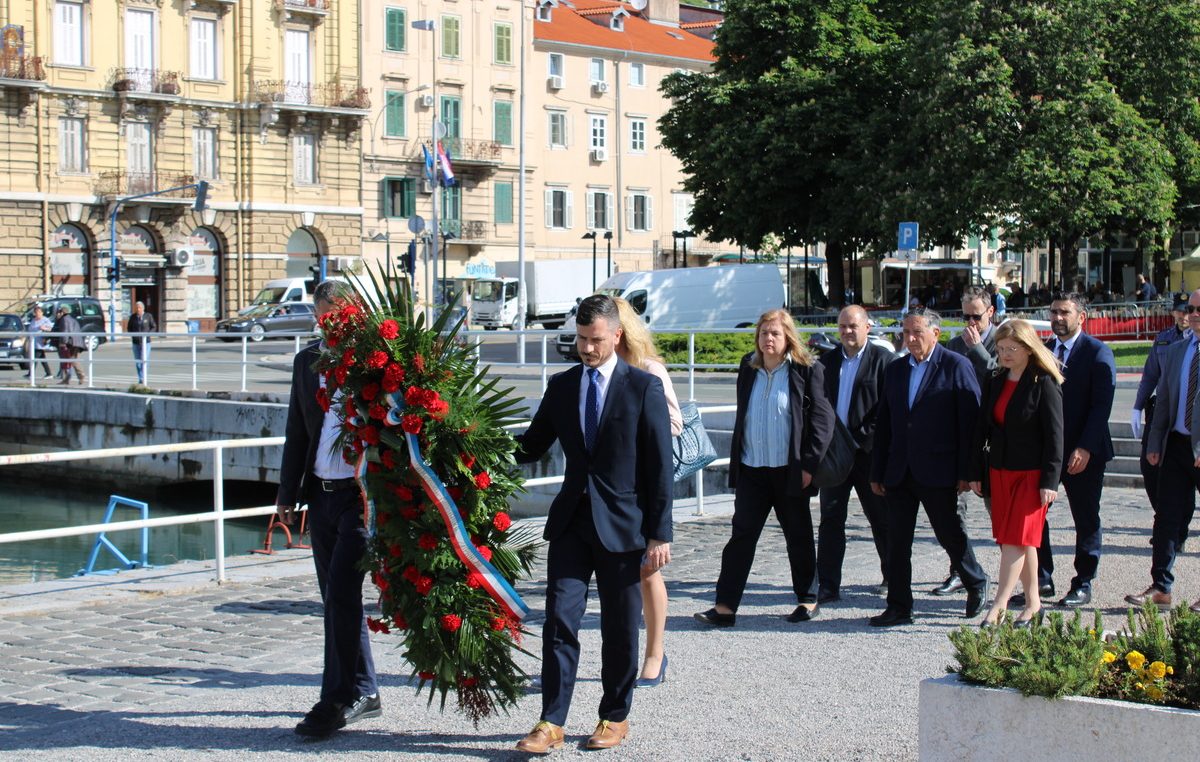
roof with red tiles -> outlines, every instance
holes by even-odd
[[[555,42],[624,51],[628,50],[649,55],[708,62],[714,61],[713,42],[707,37],[711,34],[712,22],[686,25],[696,30],[652,23],[627,3],[608,0],[573,0],[569,5],[562,1],[553,9],[550,22],[534,22],[534,37],[536,41]],[[625,17],[623,32],[609,28],[609,16],[619,8],[624,9],[629,15]]]

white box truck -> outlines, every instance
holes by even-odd
[[[742,264],[734,265],[619,273],[606,280],[596,292],[624,298],[655,332],[695,329],[726,329],[752,326],[763,313],[785,305],[785,292],[779,268],[774,264]],[[577,359],[573,315],[556,340],[556,348],[563,357]]]
[[[527,301],[525,326],[540,322],[546,330],[560,328],[577,300],[593,293],[593,284],[601,284],[607,277],[607,263],[603,260],[590,259],[525,261],[525,278]],[[512,328],[516,322],[518,301],[518,262],[497,262],[496,277],[475,279],[472,291],[472,323],[490,329],[505,327]]]

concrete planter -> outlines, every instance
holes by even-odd
[[[1026,762],[1084,759],[1093,762],[1134,760],[1151,756],[1156,759],[1192,758],[1200,746],[1200,712],[1195,711],[1084,697],[1069,697],[1057,700],[1023,696],[1015,690],[986,688],[960,682],[956,674],[921,681],[919,699],[919,757],[921,761],[1004,760],[1021,759]]]

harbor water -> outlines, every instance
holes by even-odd
[[[75,486],[12,479],[9,474],[0,473],[0,533],[97,524],[103,522],[111,492]],[[0,544],[0,586],[73,576],[85,566],[98,537],[94,534],[46,540]],[[149,532],[148,564],[161,567],[183,560],[209,560],[215,555],[213,523],[203,523],[151,528]],[[150,519],[212,510],[211,484],[166,487],[151,493],[116,494],[148,503]],[[268,516],[225,522],[225,555],[246,554],[253,548],[262,547]],[[227,510],[273,503],[274,486],[226,484],[225,506]],[[141,530],[108,533],[108,538],[132,561],[140,560]],[[96,571],[118,567],[118,559],[106,548],[101,549],[95,565]],[[136,520],[142,518],[139,509],[117,507],[111,521]]]

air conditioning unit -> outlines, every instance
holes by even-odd
[[[607,81],[596,81],[592,83],[592,87],[595,93],[599,94],[603,94],[607,92],[609,88],[609,85]]]
[[[429,109],[433,107],[434,103],[434,99],[432,95],[428,94],[424,94],[419,97],[418,104],[423,108]]]
[[[167,262],[168,266],[179,267],[185,267],[189,266],[193,263],[195,254],[193,249],[189,247],[179,247],[168,252],[167,257]]]
[[[433,193],[433,183],[427,178],[422,178],[421,185],[421,192],[424,194],[429,195]]]
[[[591,150],[591,159],[596,162],[602,162],[606,161],[608,157],[606,149],[599,148]]]
[[[553,75],[548,78],[549,87],[553,90],[561,90],[564,86],[564,80],[562,76],[558,75]]]
[[[330,264],[333,270],[346,272],[356,270],[358,266],[359,258],[352,256],[336,256],[330,258]]]

